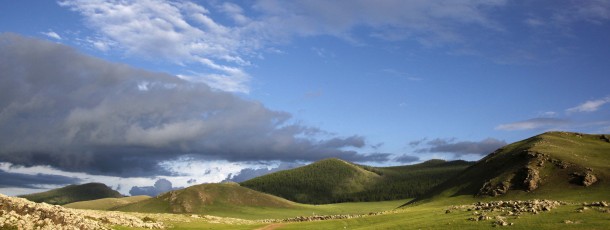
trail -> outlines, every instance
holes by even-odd
[[[255,229],[258,230],[273,230],[281,227],[285,225],[284,223],[273,223],[275,224],[270,224],[265,226],[261,228]]]

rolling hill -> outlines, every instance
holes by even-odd
[[[265,175],[240,183],[243,186],[259,191],[282,197],[300,203],[319,204],[358,201],[376,201],[401,199],[413,197],[423,194],[431,188],[439,184],[456,173],[473,164],[463,161],[446,162],[441,160],[433,160],[414,165],[391,167],[375,167],[358,165],[335,158],[331,158],[315,162],[306,166]]]
[[[116,208],[113,210],[126,211],[161,213],[207,213],[221,210],[237,211],[243,208],[252,207],[263,208],[291,208],[297,204],[281,198],[259,192],[240,186],[235,183],[218,183],[216,184],[202,184],[193,186],[183,189],[167,192],[158,196]]]
[[[70,203],[63,205],[64,207],[69,208],[80,209],[103,210],[109,210],[113,209],[133,203],[139,202],[151,198],[150,196],[142,195],[138,196],[134,196],[118,198],[105,198],[93,200],[82,201]]]
[[[124,196],[118,192],[101,183],[86,183],[88,184],[76,185],[72,185],[39,193],[30,194],[18,196],[36,202],[44,202],[49,204],[62,205],[74,202],[92,200],[104,198],[119,198]]]
[[[532,198],[577,200],[581,197],[598,197],[606,199],[610,198],[607,192],[610,188],[610,144],[609,135],[598,135],[563,132],[547,132],[503,147],[485,157],[453,178],[434,188],[431,192],[412,201],[415,202],[437,198],[451,197],[465,195],[480,197],[498,197],[498,199],[528,199]]]

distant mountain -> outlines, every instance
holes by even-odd
[[[86,183],[88,184],[76,185],[72,185],[39,193],[30,194],[18,196],[36,202],[44,202],[50,204],[62,205],[74,202],[92,200],[104,198],[119,198],[124,196],[118,192],[101,183]]]
[[[274,196],[256,191],[243,187],[236,183],[228,182],[230,183],[204,184],[196,185],[184,189],[167,192],[156,197],[116,208],[115,210],[124,211],[163,213],[208,213],[212,211],[227,210],[235,211],[244,208],[252,207],[259,208],[290,208],[295,206],[296,204],[290,201]]]
[[[241,183],[245,187],[282,197],[300,203],[318,204],[355,201],[372,201],[401,199],[414,197],[424,193],[453,175],[471,165],[473,163],[462,161],[447,162],[442,160],[432,160],[420,164],[394,167],[375,167],[359,165],[335,158],[330,158],[313,163],[309,165],[289,170],[282,171],[255,178]]]
[[[610,198],[610,142],[609,135],[597,135],[563,132],[548,132],[506,146],[485,157],[453,178],[435,188],[429,193],[411,202],[454,196],[467,195],[486,197],[499,197],[503,199],[539,198],[554,199],[575,199],[588,196],[592,198],[598,196],[606,199]]]
[[[103,210],[110,210],[115,209],[119,207],[138,202],[152,198],[149,196],[142,195],[138,196],[133,196],[118,198],[105,198],[93,200],[82,201],[70,203],[63,205],[64,207],[69,208],[80,209]]]

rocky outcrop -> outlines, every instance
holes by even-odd
[[[585,172],[578,172],[572,173],[572,175],[574,178],[576,183],[587,187],[592,185],[598,181],[598,178],[589,170]]]
[[[493,182],[489,181],[487,181],[479,191],[477,195],[480,196],[493,196],[493,197],[505,194],[510,188],[510,182],[506,181],[499,183],[494,184]]]
[[[35,203],[22,198],[11,197],[0,194],[0,229],[9,229],[13,228],[22,229],[79,229],[83,230],[104,229],[110,229],[111,226],[117,225],[140,228],[163,228],[162,223],[150,222],[146,222],[139,218],[118,212],[104,212],[98,211],[69,209],[56,205],[52,205],[44,203]]]
[[[523,186],[526,190],[527,191],[532,191],[538,188],[541,179],[538,170],[535,169],[530,167],[528,167],[524,169],[526,174],[526,178],[523,182]]]

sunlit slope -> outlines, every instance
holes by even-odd
[[[420,195],[426,192],[431,188],[439,184],[456,173],[471,165],[473,163],[462,161],[447,162],[440,160],[434,160],[415,165],[382,168],[358,165],[338,159],[332,158],[319,161],[306,166],[274,173],[255,178],[241,183],[241,185],[259,191],[279,196],[300,203],[318,204],[355,201],[373,201],[403,199]]]
[[[499,199],[512,198],[519,199],[524,198],[536,198],[577,200],[586,197],[610,198],[610,184],[608,180],[610,176],[610,135],[597,135],[562,132],[548,132],[506,146],[499,149],[465,170],[457,176],[438,186],[432,192],[421,197],[414,202],[434,198],[439,198],[463,195],[482,197],[495,197]]]
[[[43,202],[51,204],[61,205],[70,203],[74,202],[92,200],[104,198],[117,198],[124,197],[120,193],[110,188],[104,184],[100,183],[86,183],[88,184],[76,185],[71,185],[61,188],[51,190],[44,192],[25,195],[19,196],[35,202]]]
[[[118,198],[105,198],[93,200],[83,201],[70,203],[62,206],[69,208],[81,209],[104,210],[109,210],[123,206],[133,203],[143,201],[152,197],[143,195],[141,196],[134,196]]]
[[[212,211],[225,210],[238,210],[245,207],[274,208],[289,208],[297,205],[290,201],[271,195],[262,193],[248,188],[242,187],[234,183],[220,183],[218,184],[204,184],[192,186],[184,189],[167,192],[156,197],[116,208],[116,210],[125,211],[147,212],[168,213],[200,213],[205,214]]]

